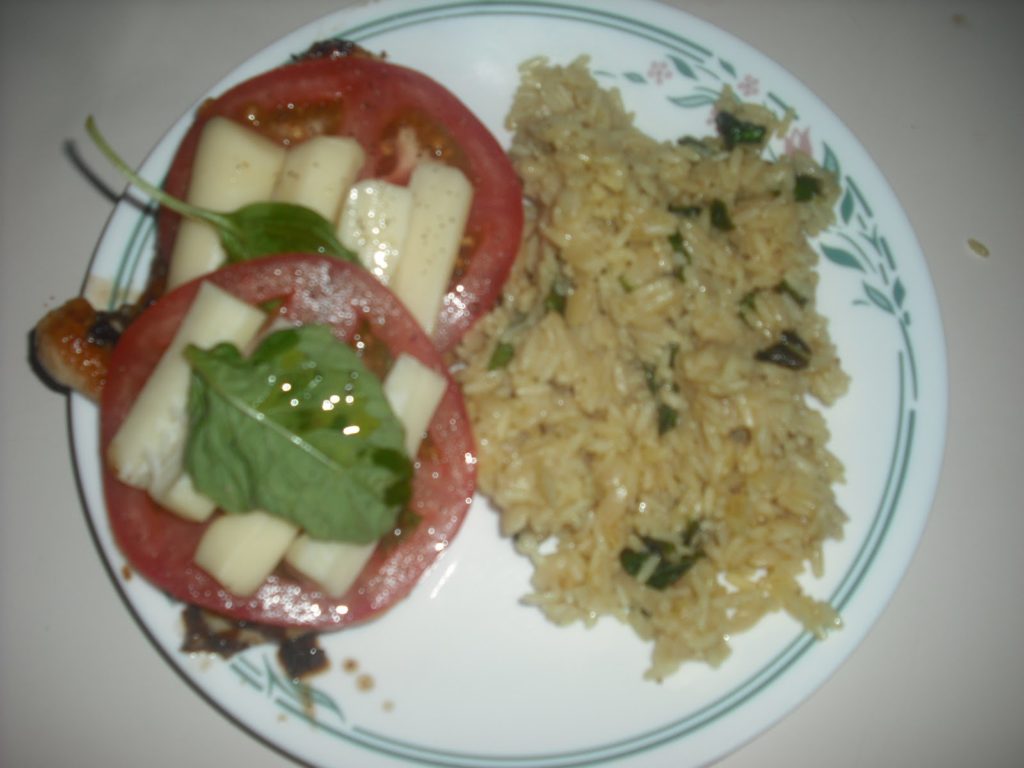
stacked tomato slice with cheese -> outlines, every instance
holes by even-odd
[[[455,535],[470,505],[475,486],[473,439],[460,392],[447,372],[445,357],[475,320],[495,303],[518,249],[522,223],[520,185],[497,140],[453,94],[421,73],[371,57],[326,57],[294,61],[242,83],[201,106],[174,159],[163,188],[173,196],[187,200],[204,129],[212,120],[228,121],[290,150],[321,136],[349,137],[363,152],[355,181],[373,179],[399,186],[408,185],[418,166],[429,163],[457,169],[473,189],[455,260],[435,317],[425,324],[367,268],[320,254],[283,253],[220,267],[171,288],[133,321],[115,346],[101,403],[101,446],[104,456],[205,281],[252,306],[272,307],[275,317],[288,323],[327,325],[338,339],[365,348],[384,347],[390,359],[407,355],[444,378],[446,387],[415,456],[409,514],[400,516],[393,532],[384,536],[350,588],[341,596],[329,596],[319,585],[279,567],[252,594],[235,595],[195,563],[195,551],[210,522],[194,522],[170,513],[142,489],[125,484],[109,466],[104,481],[114,537],[134,569],[174,597],[231,618],[265,624],[327,629],[370,618],[405,596]],[[165,273],[181,231],[181,217],[163,208],[159,215],[157,274]]]

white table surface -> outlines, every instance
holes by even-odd
[[[949,432],[942,479],[919,550],[891,603],[859,649],[820,690],[779,724],[726,758],[722,766],[1017,766],[1024,757],[1024,505],[1020,489],[1024,463],[1024,343],[1024,57],[1019,41],[1024,3],[824,0],[690,0],[676,4],[742,38],[802,78],[856,134],[888,177],[918,234],[935,283],[947,336],[950,382]],[[113,587],[90,536],[75,485],[68,443],[65,397],[42,386],[28,365],[28,332],[44,311],[79,291],[85,266],[113,205],[77,168],[64,149],[67,140],[83,141],[82,120],[91,112],[117,128],[119,151],[139,159],[196,97],[238,63],[281,34],[346,4],[341,0],[89,0],[0,2],[0,455],[0,764],[5,766],[244,765],[254,768],[288,763],[209,707],[171,670],[140,631]],[[112,171],[96,166],[99,181],[118,191],[124,186]],[[992,254],[982,259],[967,248],[969,236],[984,242]]]

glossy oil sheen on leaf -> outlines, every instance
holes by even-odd
[[[225,343],[205,351],[192,346],[185,352],[194,370],[189,399],[189,434],[185,463],[196,487],[229,513],[261,509],[296,523],[314,538],[369,543],[390,530],[411,493],[412,464],[404,452],[403,428],[384,397],[379,380],[368,371],[351,348],[336,340],[326,327],[308,326],[274,332],[247,359],[233,346]]]

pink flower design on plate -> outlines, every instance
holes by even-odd
[[[659,85],[672,77],[672,72],[668,64],[661,60],[654,60],[651,64],[648,70],[647,74],[650,79]]]
[[[737,88],[743,96],[749,98],[757,95],[760,91],[760,84],[758,79],[747,73],[737,85]]]
[[[799,151],[811,156],[813,152],[810,135],[810,127],[802,129],[793,128],[784,139],[784,154],[791,155]]]

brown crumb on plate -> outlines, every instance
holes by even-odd
[[[368,692],[374,688],[375,684],[374,678],[368,674],[362,674],[357,678],[356,683],[357,686],[360,691]]]

